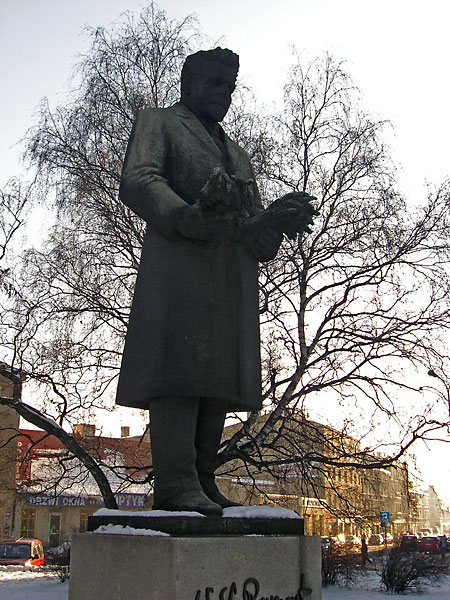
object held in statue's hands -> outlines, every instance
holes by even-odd
[[[197,203],[207,215],[213,212],[218,215],[231,214],[235,216],[245,217],[249,216],[248,208],[254,203],[253,192],[255,181],[251,179],[244,180],[233,175],[230,176],[217,166],[213,173],[206,183],[200,191],[200,197],[197,201]]]
[[[313,217],[319,214],[311,202],[316,199],[305,192],[291,192],[274,201],[266,210],[251,216],[248,209],[254,202],[254,179],[245,180],[229,175],[217,167],[213,174],[201,190],[200,197],[197,204],[206,215],[218,217],[228,215],[240,217],[240,225],[244,231],[256,231],[270,227],[292,239],[299,233],[311,233],[310,226],[313,222]]]

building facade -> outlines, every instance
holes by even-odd
[[[235,500],[247,504],[277,505],[296,510],[305,521],[305,531],[307,535],[335,536],[355,535],[369,537],[373,533],[391,533],[395,538],[411,529],[411,521],[414,510],[414,500],[411,494],[407,464],[399,462],[384,468],[371,468],[380,461],[380,456],[366,456],[367,469],[352,465],[352,457],[361,455],[359,442],[350,436],[318,423],[306,419],[295,422],[295,433],[300,441],[295,449],[296,442],[291,440],[292,448],[286,448],[277,453],[268,441],[267,450],[261,447],[262,463],[266,455],[268,464],[289,455],[302,454],[313,458],[306,462],[288,462],[261,472],[248,465],[244,467],[237,463],[226,466],[219,478],[221,490]],[[381,512],[390,514],[389,524],[386,529],[381,523],[380,516]],[[232,426],[225,429],[225,437],[230,438],[239,426]],[[277,440],[278,445],[287,444]]]
[[[19,416],[17,412],[4,405],[0,405],[0,518],[0,538],[4,539],[11,536],[14,528],[16,479],[17,451],[18,440],[17,435],[19,427]],[[0,396],[7,398],[13,398],[13,382],[0,374]]]
[[[95,482],[80,462],[69,453],[58,439],[39,430],[20,429],[15,443],[16,453],[14,476],[15,488],[12,495],[11,513],[12,517],[10,529],[6,537],[35,537],[42,541],[45,548],[57,547],[70,540],[73,534],[87,531],[88,517],[104,505]],[[149,508],[149,484],[139,484],[148,474],[150,459],[149,442],[135,437],[110,438],[96,435],[95,426],[82,424],[74,428],[73,434],[89,453],[103,463],[120,510],[141,510]]]

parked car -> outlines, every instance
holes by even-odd
[[[346,535],[345,538],[345,546],[349,548],[353,548],[362,546],[361,545],[361,539],[354,535]]]
[[[337,536],[332,536],[331,539],[333,545],[338,546],[342,546],[342,544]]]
[[[0,565],[13,565],[34,566],[42,566],[44,563],[44,552],[42,542],[37,539],[32,539],[21,538],[17,539],[9,539],[0,542]]]
[[[332,539],[331,537],[323,536],[321,538],[321,545],[322,551],[331,549],[332,545]]]
[[[419,542],[418,548],[419,552],[423,552],[438,553],[438,544],[439,540],[438,536],[424,536]]]
[[[393,538],[392,534],[388,533],[386,535],[382,537],[382,543],[385,544],[390,544],[393,542]]]
[[[56,547],[47,548],[45,558],[46,565],[69,566],[70,562],[71,542],[69,541],[65,541],[60,545]]]
[[[381,545],[383,542],[383,538],[381,534],[373,534],[369,537],[368,542],[368,544],[371,545]]]
[[[420,538],[432,536],[434,535],[434,532],[430,529],[422,529],[419,533]]]
[[[419,541],[417,536],[413,534],[406,534],[408,535],[403,535],[400,542],[400,546],[401,550],[406,551],[417,551],[419,546]]]

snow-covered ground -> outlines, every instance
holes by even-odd
[[[56,574],[51,574],[37,571],[25,570],[21,567],[9,566],[0,566],[0,600],[67,600],[69,585],[67,579],[63,584]]]
[[[0,566],[0,600],[67,600],[69,585],[68,581],[62,583],[56,575],[33,571],[25,571],[20,567]],[[369,572],[361,575],[359,582],[351,588],[328,587],[323,589],[323,600],[381,600],[396,597],[381,591],[378,574]],[[406,599],[437,600],[450,600],[450,577],[443,577],[438,584],[432,586],[428,585],[423,588],[423,593],[410,593],[406,595]],[[405,596],[396,596],[400,598],[405,598]]]
[[[420,598],[423,600],[450,600],[450,577],[446,576],[441,578],[437,584],[433,585],[424,585],[421,592],[409,592],[405,595],[393,595],[382,590],[380,583],[380,578],[376,572],[362,572],[357,583],[348,588],[331,586],[327,588],[323,588],[322,593],[323,600],[381,600],[389,598],[393,600],[393,598],[415,599]]]

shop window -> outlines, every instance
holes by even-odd
[[[20,537],[27,538],[34,538],[35,536],[36,514],[34,509],[30,508],[22,508],[21,514]]]

